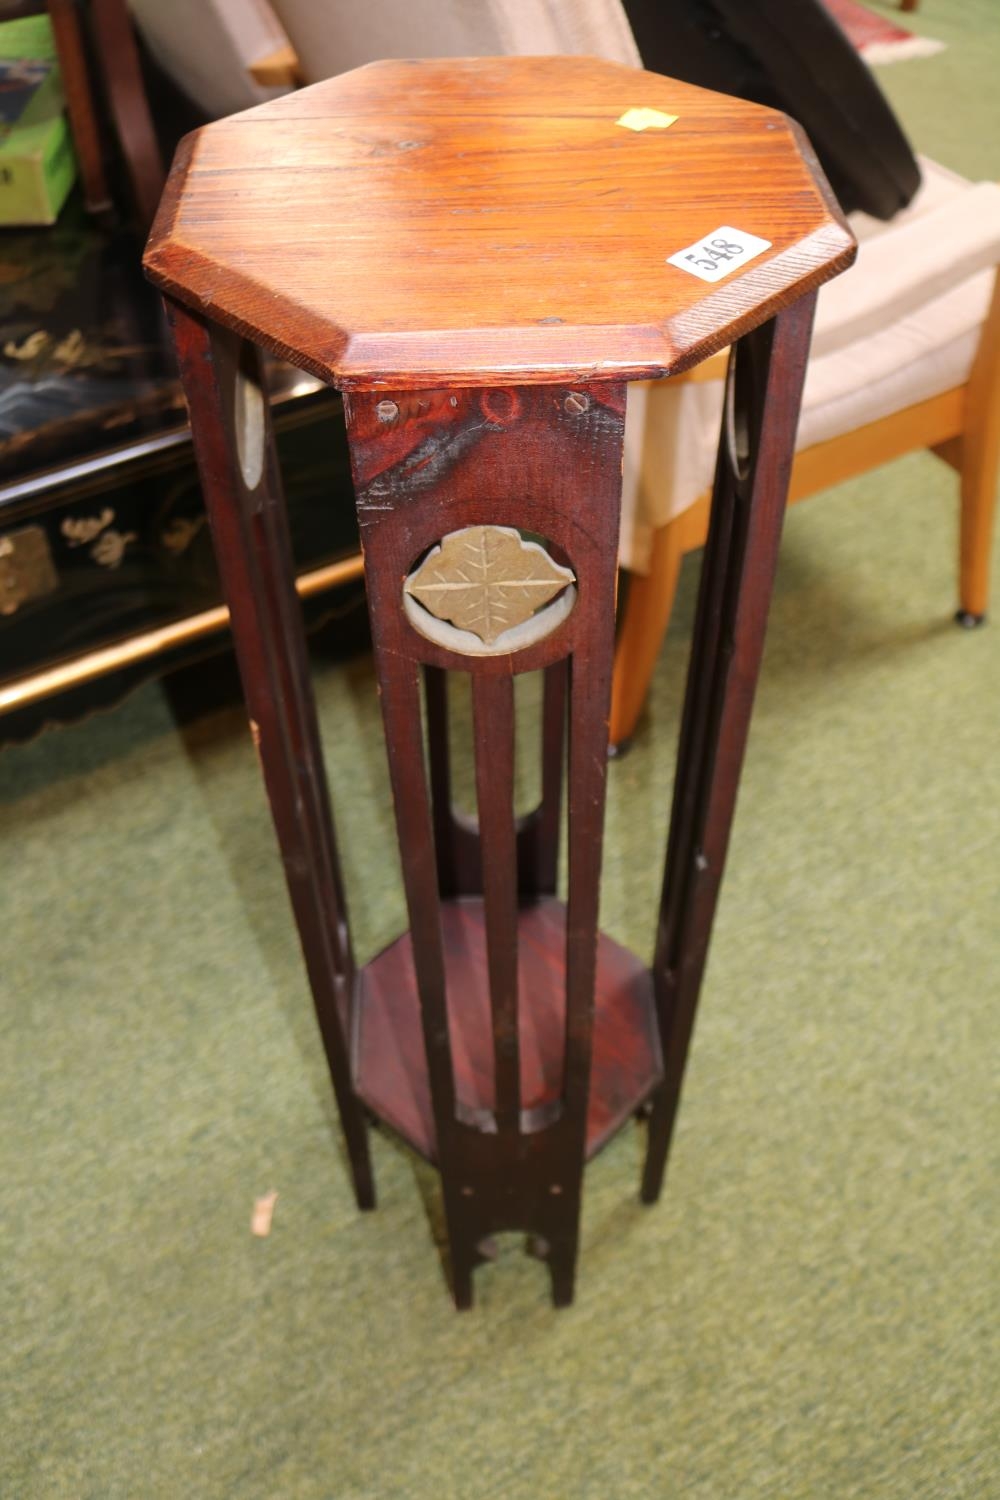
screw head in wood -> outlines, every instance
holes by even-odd
[[[514,422],[520,415],[522,402],[514,390],[493,387],[482,390],[480,397],[480,407],[488,422],[500,427],[505,427]]]
[[[590,398],[586,394],[578,392],[570,392],[564,400],[564,410],[571,415],[583,414],[589,408]]]
[[[395,402],[389,400],[385,400],[378,403],[376,407],[376,414],[380,422],[387,423],[394,421],[399,416],[399,408]]]

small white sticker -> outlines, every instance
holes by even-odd
[[[687,248],[669,257],[668,262],[706,282],[715,283],[771,247],[771,242],[728,226],[722,226]]]

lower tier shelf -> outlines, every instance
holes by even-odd
[[[429,1160],[436,1161],[436,1138],[410,938],[408,931],[371,961],[359,974],[354,1085],[366,1105]],[[645,965],[629,951],[601,933],[598,938],[592,1068],[587,1124],[587,1157],[594,1155],[650,1094],[663,1075],[651,977]],[[559,1100],[562,1084],[565,1002],[564,971],[566,908],[560,900],[544,899],[521,908],[518,923],[519,1020],[522,1106],[525,1111],[544,1110]],[[441,923],[446,969],[450,1036],[458,1101],[468,1114],[494,1109],[493,1058],[483,901],[476,897],[442,904]]]

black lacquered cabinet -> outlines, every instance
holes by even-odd
[[[118,700],[137,681],[228,648],[228,632],[181,392],[157,296],[139,274],[140,244],[128,235],[102,232],[73,204],[53,230],[8,231],[0,237],[0,743],[27,738],[48,722],[64,722]],[[364,629],[356,524],[340,396],[301,372],[276,364],[269,369],[269,386],[288,497],[295,555],[310,623],[343,608]]]

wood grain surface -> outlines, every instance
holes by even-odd
[[[816,300],[811,294],[743,338],[734,350],[727,379],[726,416],[718,452],[709,532],[702,570],[685,695],[653,969],[666,1073],[652,1101],[642,1188],[643,1201],[653,1203],[659,1195],[676,1117],[724,868],[765,639]]]
[[[341,1119],[358,1205],[365,1209],[375,1207],[366,1121],[350,1077],[349,1045],[356,974],[314,698],[312,694],[303,621],[296,593],[290,533],[268,403],[260,399],[259,460],[250,476],[240,457],[240,389],[249,386],[262,395],[263,377],[257,351],[175,304],[168,304],[168,316],[191,416],[192,436],[230,616],[253,739],[258,752],[324,1046]]]
[[[590,1088],[598,939],[598,911],[625,395],[623,384],[587,383],[351,392],[345,402],[374,647],[410,930],[360,981],[361,1063],[355,1051],[355,1077],[368,1105],[434,1158],[441,1170],[454,1300],[467,1307],[483,1240],[502,1230],[524,1230],[546,1245],[554,1299],[560,1306],[572,1299],[589,1111],[598,1099],[597,1139],[623,1122],[654,1085],[649,1027],[638,1063],[613,1064],[613,1078]],[[512,645],[509,631],[496,638],[503,651],[480,655],[472,632],[450,645],[430,638],[411,618],[405,582],[443,536],[487,525],[529,533],[576,581],[574,606],[552,631]],[[538,669],[546,672],[541,804],[525,817],[514,817],[512,675]],[[457,671],[471,676],[478,819],[459,816],[451,797],[445,677]],[[642,964],[617,952],[628,973],[621,984],[605,976],[602,987],[613,992],[604,1054],[628,1050],[644,1016],[652,1020],[650,981]],[[559,839],[560,783],[566,770],[568,901],[542,935],[532,896],[554,891]],[[645,997],[638,1022],[631,1023],[626,995],[633,984]],[[445,893],[482,899],[457,908]],[[420,686],[426,689],[426,753]]]
[[[632,68],[577,56],[377,62],[205,127],[182,142],[146,252],[146,274],[174,297],[344,389],[659,377],[693,365],[850,264],[855,245],[802,133],[780,113]],[[667,259],[723,226],[758,236],[773,247],[715,284],[707,284]],[[678,117],[670,127],[632,131],[617,122],[628,109],[653,108]]]
[[[357,1090],[366,1103],[428,1159],[437,1160],[437,1144],[410,936],[407,932],[360,973],[360,1018],[355,1066]],[[662,1076],[651,976],[645,963],[603,934],[598,939],[591,1081],[586,1128],[586,1152],[591,1157],[650,1094]],[[518,1009],[518,1076],[522,1111],[541,1122],[554,1111],[561,1097],[564,1064],[566,915],[563,903],[547,898],[520,909],[516,953],[522,1003]],[[491,1020],[487,921],[484,902],[473,897],[441,904],[441,921],[449,989],[448,1018],[459,1112],[470,1120],[496,1111],[497,1095]]]
[[[390,62],[359,70],[204,129],[182,145],[147,253],[147,271],[168,293],[234,625],[241,664],[361,1204],[373,1201],[361,1103],[440,1166],[455,1304],[471,1305],[473,1275],[498,1231],[525,1230],[548,1266],[556,1305],[573,1300],[584,1161],[647,1100],[652,1110],[643,1196],[659,1192],[710,933],[760,655],[816,287],[852,261],[855,246],[799,133],[781,115],[638,71],[575,57]],[[739,338],[688,697],[653,970],[597,930],[626,380],[675,372]],[[273,457],[251,396],[256,355],[233,334],[275,351],[343,388],[409,930],[359,973],[354,967],[305,660]],[[541,804],[522,818],[514,810],[514,675],[545,670]],[[477,819],[454,808],[448,759],[448,673],[471,676]],[[494,616],[493,590],[521,582],[525,554],[558,578],[564,613]],[[562,782],[565,786],[567,901],[555,900]],[[708,282],[668,258],[722,234],[722,251],[698,251]],[[739,234],[769,242],[755,258],[729,266],[727,244]],[[659,110],[677,120],[632,131],[620,122],[627,110]],[[510,553],[496,577],[484,545],[487,532]],[[451,557],[457,533],[476,556]]]

